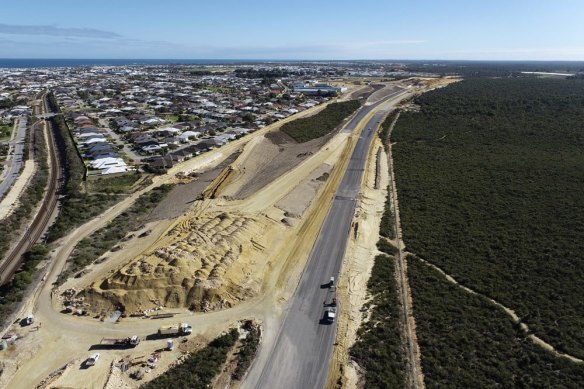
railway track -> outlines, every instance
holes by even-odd
[[[62,173],[58,151],[53,134],[54,129],[51,121],[45,120],[42,125],[46,126],[46,133],[48,144],[48,153],[50,157],[50,168],[48,186],[40,207],[32,222],[21,237],[19,241],[0,264],[0,285],[3,285],[10,281],[24,260],[23,255],[32,248],[32,246],[41,240],[57,207],[57,190],[62,178]],[[47,92],[42,97],[41,111],[40,114],[48,113]],[[36,135],[32,128],[42,124],[37,121],[31,128],[31,140]]]

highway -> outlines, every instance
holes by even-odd
[[[23,154],[25,145],[26,131],[26,117],[17,119],[19,120],[17,132],[14,138],[9,143],[13,151],[12,156],[9,161],[10,161],[9,165],[4,173],[5,179],[0,184],[0,199],[2,199],[8,191],[15,181],[23,165]]]
[[[363,174],[370,144],[375,135],[378,124],[388,112],[390,108],[379,108],[381,103],[405,94],[400,90],[394,92],[381,101],[368,106],[364,106],[346,126],[342,131],[351,132],[355,131],[362,120],[372,111],[377,109],[365,126],[357,142],[344,175],[308,260],[269,358],[261,371],[257,385],[248,382],[250,387],[265,388],[322,388],[326,382],[336,331],[336,322],[326,325],[323,320],[324,312],[323,304],[327,293],[326,284],[333,275],[337,281],[344,256],[356,205],[362,182]],[[344,309],[339,305],[338,310]]]

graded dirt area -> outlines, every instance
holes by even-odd
[[[69,361],[75,361],[55,383],[59,387],[134,387],[127,374],[109,364],[126,357],[147,357],[164,345],[160,342],[146,339],[134,350],[104,350],[100,364],[93,370],[79,369],[81,361],[87,357],[89,345],[96,344],[104,337],[153,334],[159,326],[185,321],[193,326],[193,338],[204,344],[241,318],[261,319],[267,326],[260,347],[269,349],[277,334],[285,302],[293,293],[330,203],[331,197],[342,176],[339,161],[346,161],[350,156],[347,145],[354,141],[348,132],[340,132],[311,146],[292,144],[277,135],[264,136],[267,130],[180,164],[158,182],[172,182],[176,173],[186,174],[213,166],[234,153],[242,153],[216,175],[204,197],[195,201],[187,187],[179,187],[170,201],[154,211],[152,218],[116,251],[104,254],[104,261],[90,266],[91,272],[77,279],[70,279],[62,288],[51,292],[50,286],[43,289],[34,313],[43,319],[42,338],[29,337],[30,342],[19,344],[15,357],[24,364],[12,378],[14,370],[0,375],[4,382],[19,385],[35,383]],[[123,305],[127,313],[162,306],[170,307],[160,312],[176,312],[176,317],[157,320],[127,317],[118,322],[100,322],[97,317],[79,318],[57,312],[62,308],[61,292],[68,286],[87,295],[86,302],[92,312],[110,311],[116,305]],[[75,242],[106,223],[130,205],[128,200],[72,233],[55,253],[57,265],[49,274],[47,284],[52,282]],[[158,367],[152,374],[158,374],[177,360],[178,354],[162,353]],[[188,185],[196,186],[207,180],[202,175]],[[94,376],[100,375],[96,385],[86,383]],[[265,354],[259,353],[257,363],[265,362]],[[264,177],[273,170],[279,172],[270,179]],[[272,163],[261,164],[265,157]]]
[[[169,210],[155,209],[152,219],[161,217],[186,207],[191,207],[170,225],[151,246],[109,273],[100,272],[98,277],[80,293],[90,312],[97,314],[119,308],[132,314],[157,307],[187,308],[193,311],[205,311],[225,309],[259,294],[266,277],[267,266],[291,233],[291,229],[303,215],[322,186],[326,182],[347,134],[333,133],[319,139],[299,144],[280,131],[275,131],[265,136],[258,137],[247,144],[235,160],[228,160],[212,171],[215,178],[199,200],[180,201]],[[197,181],[185,185],[196,185],[203,177],[199,176]],[[223,171],[218,172],[219,167],[224,167]],[[336,136],[335,142],[328,142]]]
[[[320,149],[336,132],[317,139],[302,143],[298,143],[285,133],[278,130],[257,139],[252,147],[248,147],[239,160],[233,164],[233,175],[230,187],[222,195],[237,199],[243,199],[251,195],[271,182],[275,179],[296,166]]]
[[[169,192],[163,201],[156,207],[152,211],[147,221],[154,221],[166,219],[174,219],[184,214],[200,196],[203,191],[210,185],[225,168],[235,161],[239,154],[235,153],[216,166],[198,173],[190,182],[178,185]]]

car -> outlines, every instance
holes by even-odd
[[[329,283],[330,288],[331,287],[334,286],[334,280],[335,282],[334,276],[331,276]]]
[[[327,323],[331,324],[334,322],[336,315],[337,311],[336,307],[329,307],[325,309],[325,313],[324,318]]]
[[[34,319],[33,315],[31,314],[27,316],[25,320],[26,325],[29,325],[33,323]]]
[[[98,353],[96,353],[87,358],[86,363],[87,366],[91,366],[95,365],[98,360],[99,360],[100,356],[100,354]]]

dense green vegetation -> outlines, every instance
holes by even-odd
[[[143,389],[189,389],[208,388],[214,378],[220,371],[221,367],[225,362],[228,354],[235,344],[238,338],[238,330],[232,329],[229,333],[213,340],[208,346],[190,355],[183,363],[172,368],[160,376],[148,383],[142,386]]]
[[[389,185],[387,188],[387,195],[384,210],[381,221],[380,228],[380,235],[389,239],[394,239],[396,234],[395,229],[395,218],[392,209],[392,204],[390,194],[391,188]]]
[[[380,128],[379,136],[385,149],[387,152],[389,141],[389,132],[392,124],[401,111],[399,109],[395,109],[390,112],[384,121],[381,125],[381,130]]]
[[[524,62],[510,61],[414,61],[407,64],[408,70],[416,72],[429,72],[442,75],[460,75],[466,78],[477,77],[528,77],[520,71],[555,72],[565,73],[568,72],[584,72],[584,62],[566,61],[528,61]]]
[[[59,148],[62,159],[61,163],[65,171],[65,184],[63,188],[63,198],[58,217],[49,230],[47,236],[47,241],[52,242],[62,237],[74,228],[84,223],[98,215],[121,199],[118,195],[102,192],[94,193],[84,190],[83,186],[86,169],[75,145],[68,127],[61,115],[52,119],[55,130],[55,140]],[[58,112],[58,106],[54,96],[49,94],[49,104],[54,112]],[[111,192],[116,193],[128,192],[131,182],[124,189]]]
[[[392,134],[394,163],[401,209],[403,233],[408,250],[438,265],[459,281],[515,310],[536,334],[560,350],[584,359],[584,300],[582,296],[584,285],[584,169],[584,80],[531,79],[476,79],[464,81],[423,95],[415,100],[420,106],[420,113],[402,113]],[[463,310],[454,310],[453,318],[463,315]],[[430,345],[438,339],[425,339]],[[498,360],[504,363],[502,352]]]
[[[19,198],[19,204],[10,215],[0,221],[0,258],[6,254],[11,242],[20,233],[22,228],[24,228],[25,222],[39,202],[43,198],[48,180],[49,173],[47,159],[47,150],[41,126],[34,126],[34,143],[33,147],[34,157],[38,168],[32,177],[30,182]]]
[[[59,281],[65,281],[69,275],[77,272],[94,261],[100,256],[112,248],[117,244],[130,232],[139,228],[149,216],[151,212],[157,205],[168,193],[172,189],[174,185],[168,184],[164,184],[138,197],[135,203],[128,209],[115,218],[108,224],[82,240],[76,245],[74,250],[68,260],[67,268],[59,275]]]
[[[0,124],[0,140],[9,140],[12,133],[13,127],[13,125],[6,125]]]
[[[37,244],[32,247],[32,249],[24,254],[24,260],[20,269],[10,282],[0,287],[0,323],[4,323],[7,318],[13,311],[17,303],[21,301],[28,286],[32,283],[36,267],[40,262],[46,258],[49,251],[45,245]]]
[[[314,115],[306,118],[302,118],[286,123],[281,127],[281,131],[292,137],[295,140],[300,143],[306,142],[310,140],[318,138],[328,134],[340,125],[343,120],[348,117],[360,107],[360,102],[356,100],[350,100],[350,101],[330,103],[325,109]]]
[[[260,327],[253,325],[250,321],[246,325],[248,332],[246,338],[242,340],[242,344],[240,349],[237,354],[237,365],[231,377],[236,380],[241,380],[247,371],[256,354],[260,339]]]
[[[533,344],[502,310],[478,295],[467,293],[461,288],[448,282],[440,273],[418,260],[410,256],[408,262],[408,272],[414,303],[417,336],[422,356],[422,365],[426,388],[581,388],[584,375],[584,365],[579,365],[557,357]]]
[[[373,299],[363,307],[372,310],[370,319],[361,325],[357,333],[358,339],[350,350],[350,355],[365,371],[365,388],[402,388],[405,384],[405,357],[401,340],[399,318],[399,305],[395,277],[395,259],[386,255],[380,255],[376,257],[371,276],[367,284],[368,292]]]

